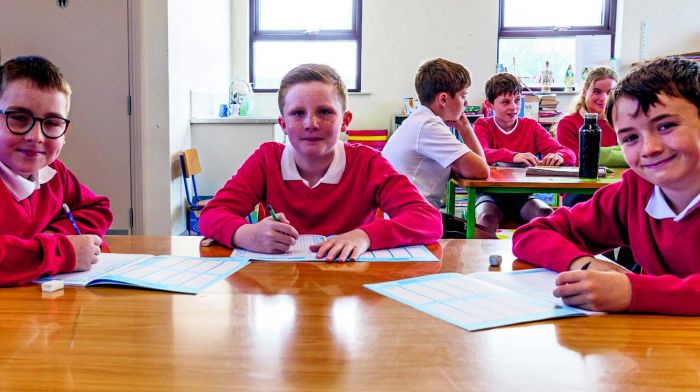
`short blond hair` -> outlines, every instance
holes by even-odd
[[[284,106],[287,92],[293,86],[300,83],[306,83],[314,81],[318,81],[335,87],[342,110],[345,111],[347,106],[347,89],[342,79],[336,70],[330,66],[325,64],[311,64],[302,64],[289,71],[282,79],[278,94],[278,105],[281,114],[284,114]]]
[[[616,72],[612,69],[604,66],[600,66],[593,69],[589,72],[584,82],[584,84],[578,97],[575,101],[576,102],[572,113],[578,113],[582,108],[587,111],[588,111],[585,104],[585,94],[588,88],[593,85],[596,81],[607,79],[611,79],[617,82],[618,80],[618,76]]]

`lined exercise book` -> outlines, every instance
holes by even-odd
[[[254,252],[243,249],[234,249],[231,257],[242,260],[273,261],[323,261],[316,258],[316,253],[309,250],[310,245],[323,242],[327,237],[320,235],[307,234],[300,235],[295,244],[288,252],[281,254],[271,254]],[[438,261],[438,258],[433,255],[425,246],[419,245],[369,251],[362,254],[356,261],[361,262],[407,262],[430,261]]]
[[[535,269],[511,272],[481,272],[469,274],[450,273],[436,274],[395,281],[364,285],[364,287],[469,331],[473,331],[526,322],[556,318],[588,315],[592,313],[566,305],[552,294],[557,273],[544,269]]]
[[[246,261],[234,260],[227,257],[219,258],[209,258],[181,256],[157,256],[137,254],[101,253],[98,257],[98,262],[88,271],[62,274],[40,279],[37,283],[57,279],[63,280],[66,286],[121,285],[192,294],[196,294],[208,287],[224,279],[250,263]]]

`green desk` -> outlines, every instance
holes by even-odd
[[[525,168],[492,167],[488,178],[484,180],[479,180],[459,178],[448,182],[446,206],[447,213],[454,215],[455,211],[455,188],[458,186],[465,189],[468,195],[467,218],[467,233],[466,238],[470,239],[474,238],[475,230],[475,205],[476,191],[492,193],[566,193],[591,194],[602,187],[620,180],[622,173],[627,169],[621,168],[615,169],[604,178],[594,179],[582,179],[575,177],[525,176]]]

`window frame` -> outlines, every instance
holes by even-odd
[[[351,30],[322,30],[313,32],[301,30],[276,30],[260,31],[259,26],[259,0],[250,0],[249,23],[249,73],[254,92],[277,92],[279,88],[264,88],[260,89],[255,87],[255,78],[254,69],[255,61],[253,52],[254,44],[259,41],[274,41],[278,42],[289,41],[354,41],[357,43],[355,87],[348,90],[351,92],[357,92],[361,91],[361,65],[362,43],[362,0],[352,0],[353,16]]]
[[[504,12],[505,0],[499,0],[499,22],[497,41],[497,53],[496,58],[498,62],[500,54],[500,45],[501,39],[526,38],[544,38],[567,37],[582,35],[609,35],[611,40],[610,53],[611,58],[615,58],[615,46],[617,7],[617,0],[604,0],[603,11],[603,18],[601,26],[531,26],[509,27],[504,27]],[[551,91],[562,91],[564,87],[558,86],[554,86]],[[539,91],[540,87],[532,87],[532,91]]]

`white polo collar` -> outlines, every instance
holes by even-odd
[[[334,157],[327,171],[317,184],[311,185],[304,179],[300,175],[294,159],[295,151],[290,142],[286,144],[281,157],[281,169],[282,179],[285,181],[301,180],[307,186],[313,189],[322,183],[329,184],[338,184],[342,177],[346,163],[346,156],[343,142],[338,140],[334,148]]]
[[[2,162],[0,162],[0,177],[14,197],[16,201],[20,201],[28,197],[43,184],[51,180],[56,175],[56,170],[48,166],[42,168],[28,179],[14,172]]]
[[[513,132],[517,129],[518,123],[518,118],[516,118],[516,121],[513,127],[510,131],[507,131],[500,127],[495,118],[494,116],[493,121],[494,119],[494,123],[499,131],[507,135]]]
[[[700,207],[700,194],[696,195],[696,196],[683,211],[676,215],[667,202],[660,187],[654,185],[654,190],[646,206],[645,210],[652,218],[659,219],[663,219],[672,218],[676,223],[692,212],[695,208]]]

